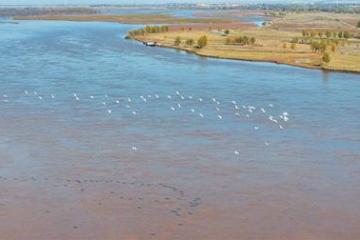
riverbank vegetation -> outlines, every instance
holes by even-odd
[[[285,20],[270,24],[265,27],[234,27],[224,24],[222,28],[218,26],[214,27],[210,25],[202,28],[197,28],[193,25],[185,25],[169,26],[166,32],[149,33],[133,36],[134,39],[145,42],[150,41],[156,42],[165,47],[181,49],[203,56],[254,61],[265,61],[311,68],[320,68],[324,69],[356,72],[360,72],[360,39],[358,38],[359,32],[357,28],[357,22],[348,20],[353,24],[346,24],[342,23],[333,27],[324,20],[309,27],[306,18],[301,21],[296,22],[293,27],[284,24]],[[199,47],[199,43],[198,39],[203,36],[206,36],[206,45]],[[293,15],[289,14],[284,17],[293,19]],[[342,15],[342,19],[348,19],[347,16]],[[339,25],[347,26],[339,29]],[[315,18],[312,14],[310,20]]]

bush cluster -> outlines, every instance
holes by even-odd
[[[306,30],[302,30],[302,36],[305,37],[309,37],[313,38],[317,37],[322,38],[335,38],[344,39],[348,39],[352,37],[351,35],[352,34],[347,31],[334,32],[328,31],[322,32],[324,31],[316,31],[312,30],[310,31]]]
[[[163,26],[147,26],[142,29],[135,30],[131,31],[129,31],[129,34],[130,36],[143,35],[146,33],[156,33],[167,32],[169,31],[169,27],[165,25],[161,25]]]
[[[256,40],[254,37],[243,36],[240,36],[236,37],[228,37],[226,40],[226,44],[231,45],[250,45],[255,44]]]

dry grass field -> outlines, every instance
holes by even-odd
[[[168,47],[186,50],[202,56],[231,59],[247,60],[252,61],[265,61],[311,68],[320,68],[330,70],[356,72],[360,72],[360,39],[355,38],[341,39],[336,39],[337,43],[335,50],[331,48],[331,43],[327,46],[326,50],[322,52],[315,52],[311,49],[310,44],[301,42],[292,45],[293,38],[303,39],[302,30],[322,32],[330,31],[334,32],[341,31],[349,31],[353,37],[359,34],[359,29],[357,29],[355,20],[357,16],[353,14],[317,13],[289,13],[282,17],[273,19],[270,24],[265,27],[245,26],[225,24],[219,27],[209,24],[201,29],[192,27],[185,25],[182,27],[170,28],[169,32],[155,33],[146,33],[142,35],[130,36],[135,39],[144,42],[152,41],[160,44],[164,47]],[[237,45],[231,44],[227,44],[227,38],[239,36],[255,37],[256,41],[254,44]],[[196,42],[199,37],[204,35],[208,38],[208,44],[203,48],[196,48]],[[327,41],[326,36],[320,37],[316,35],[309,41]],[[325,52],[330,55],[330,62],[326,63],[322,60]],[[185,42],[191,38],[195,44],[190,45]],[[180,38],[180,44],[175,45],[176,38]],[[229,30],[229,34],[224,34],[225,29]]]
[[[289,45],[287,49],[283,49],[283,41],[290,39],[288,33],[278,32],[271,30],[231,30],[229,36],[245,35],[255,37],[257,40],[255,44],[242,46],[236,45],[226,45],[226,38],[228,37],[223,36],[216,31],[179,31],[163,33],[146,34],[145,36],[136,36],[135,39],[145,42],[150,41],[157,42],[166,47],[172,47],[185,50],[190,51],[202,56],[231,59],[247,60],[252,61],[263,61],[272,62],[307,67],[319,67],[321,64],[321,55],[311,52],[310,48],[307,45],[297,44],[296,49],[292,50]],[[195,42],[199,37],[204,35],[207,36],[208,42],[206,47],[198,49],[193,46],[188,46],[185,41],[192,38]],[[179,36],[182,43],[178,46],[174,45],[175,39]]]
[[[308,13],[286,13],[285,16],[276,18],[273,19],[270,28],[274,29],[292,31],[302,31],[303,29],[326,30],[349,31],[354,32],[358,32],[356,25],[360,17],[356,14],[346,14],[323,12],[310,12]]]

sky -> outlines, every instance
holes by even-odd
[[[248,3],[253,2],[257,2],[262,1],[260,0],[0,0],[0,5],[24,5],[41,4],[39,5],[46,4],[136,4],[167,3],[193,3],[204,2],[208,3],[225,2],[243,2]],[[264,2],[273,2],[275,1],[280,2],[284,2],[284,0],[281,1],[277,0],[262,0]],[[302,2],[307,2],[308,0],[304,1]]]

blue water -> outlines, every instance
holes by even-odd
[[[5,24],[0,27],[0,122],[1,176],[91,177],[98,176],[128,177],[145,180],[160,179],[201,197],[204,205],[208,202],[215,210],[219,203],[227,202],[236,214],[247,206],[248,201],[236,202],[228,200],[241,198],[249,190],[261,193],[257,200],[265,198],[275,206],[281,207],[291,202],[292,215],[300,221],[310,218],[322,224],[322,216],[300,216],[296,209],[302,209],[306,204],[302,199],[318,204],[310,211],[319,212],[336,208],[339,216],[352,215],[352,219],[360,219],[359,199],[360,167],[360,75],[320,71],[266,63],[258,63],[204,58],[170,49],[150,48],[134,41],[124,39],[126,32],[136,26],[107,23],[89,23],[20,21],[17,25]],[[357,230],[351,219],[338,222],[349,234],[355,234]],[[325,232],[333,227],[330,223],[321,225],[315,232]],[[258,214],[254,220],[267,225],[266,214]],[[271,198],[272,194],[283,195],[282,201]],[[271,115],[278,123],[268,119]],[[289,121],[281,119],[286,115]]]

